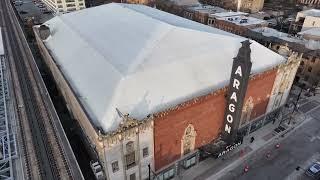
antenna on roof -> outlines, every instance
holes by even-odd
[[[120,118],[124,118],[124,115],[117,107],[116,110],[118,114],[118,115]]]

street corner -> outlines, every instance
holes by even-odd
[[[309,174],[308,176],[306,172],[314,163],[319,162],[320,162],[320,153],[314,153],[310,158],[303,162],[300,163],[302,164],[297,164],[297,166],[292,171],[285,179],[286,180],[312,180],[316,178],[310,176]]]

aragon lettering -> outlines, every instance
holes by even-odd
[[[236,77],[237,76],[241,78],[242,76],[242,70],[241,65],[239,65],[234,73],[235,77],[233,80],[233,84],[232,85],[234,91],[231,94],[229,101],[228,109],[229,111],[226,117],[225,132],[229,134],[231,133],[233,120],[234,119],[233,114],[235,111],[236,106],[235,103],[237,103],[237,99],[241,83],[240,82]]]
[[[227,146],[224,151],[220,152],[217,158],[218,158],[224,155],[233,150],[237,147],[241,145],[243,143],[241,141],[237,143],[230,146]]]
[[[222,136],[223,140],[229,144],[232,144],[238,135],[237,131],[240,123],[241,116],[243,103],[248,85],[252,64],[251,59],[251,55],[250,42],[251,41],[248,40],[241,42],[242,46],[239,49],[237,56],[233,59],[233,63],[231,71],[231,74],[227,96],[227,101],[225,109],[223,128],[222,132]]]

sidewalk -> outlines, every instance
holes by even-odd
[[[296,129],[313,118],[305,114],[296,114],[291,120],[291,124],[288,124],[289,118],[285,120],[282,124],[283,127],[285,127],[285,130],[278,132],[275,131],[279,124],[279,120],[274,124],[270,123],[268,124],[244,138],[243,144],[233,151],[229,153],[223,157],[217,159],[209,158],[201,162],[194,167],[191,168],[182,172],[180,176],[175,178],[177,180],[190,180],[197,179],[195,180],[210,179],[214,179],[215,180],[220,178],[226,173],[241,164],[255,152],[261,149],[267,145],[279,141],[281,137],[287,136],[289,133],[293,132],[292,130]],[[250,139],[253,135],[255,139],[253,143],[250,143]],[[313,100],[310,99],[309,102]],[[303,103],[306,104],[307,102]]]

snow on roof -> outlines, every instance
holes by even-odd
[[[183,6],[196,5],[200,4],[198,0],[171,0],[171,1],[180,6]]]
[[[216,6],[207,5],[203,5],[199,4],[200,5],[189,6],[187,9],[203,13],[207,13],[211,14],[212,13],[217,13],[226,12],[228,11],[224,9]]]
[[[298,13],[304,14],[302,15],[307,16],[320,17],[320,10],[318,9],[308,9],[310,10],[305,10]]]
[[[219,18],[226,17],[235,16],[248,15],[248,13],[243,12],[239,12],[229,11],[227,12],[215,13],[211,15],[215,17],[221,17]]]
[[[253,17],[241,16],[230,16],[228,17],[219,17],[215,19],[217,19],[227,21],[234,24],[241,26],[247,26],[251,25],[266,24],[267,26],[267,21],[259,19]]]
[[[4,45],[2,37],[2,30],[0,26],[0,55],[4,55]]]
[[[129,113],[131,117],[141,119],[150,114],[167,109],[194,97],[206,94],[216,89],[228,85],[233,59],[237,54],[244,38],[207,26],[167,13],[146,6],[112,3],[105,5],[86,9],[58,16],[46,22],[51,31],[51,36],[44,41],[48,49],[73,88],[96,126],[101,126],[107,132],[116,129],[121,121],[116,111],[116,107],[123,113]],[[251,45],[252,53],[252,73],[261,72],[285,61],[283,57],[257,43],[253,40]]]
[[[253,31],[261,33],[265,36],[271,37],[275,37],[286,41],[289,42],[299,43],[299,44],[303,45],[307,48],[313,50],[320,49],[320,41],[308,40],[290,35],[286,33],[280,32],[274,29],[266,27],[262,27],[264,28],[258,28],[252,29]]]
[[[280,39],[282,39],[289,42],[299,42],[302,40],[286,33],[277,31],[278,30],[266,27],[261,27],[263,28],[258,28],[252,29],[253,31],[262,33],[265,36],[272,37],[276,37]]]
[[[311,28],[311,29],[299,32],[298,34],[301,35],[309,35],[316,36],[320,36],[320,28]]]

